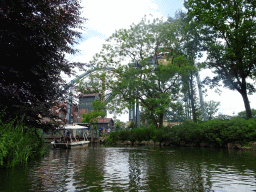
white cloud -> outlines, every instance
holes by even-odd
[[[93,1],[83,1],[82,6],[84,7],[82,16],[88,19],[86,26],[89,30],[94,30],[105,35],[105,37],[108,37],[117,30],[123,28],[128,28],[133,23],[138,23],[144,15],[152,14],[156,17],[161,17],[162,15],[156,12],[158,8],[157,4],[153,3],[153,1],[145,0],[132,0],[128,1],[112,0],[95,0]]]
[[[93,36],[81,43],[76,47],[80,50],[80,54],[75,55],[75,57],[71,57],[71,61],[78,62],[82,62],[86,63],[90,61],[96,53],[100,52],[102,45],[106,39],[116,31],[122,28],[129,28],[132,23],[136,23],[140,22],[142,18],[146,15],[152,14],[154,18],[160,18],[163,16],[161,14],[156,12],[158,8],[157,4],[150,0],[133,0],[129,1],[111,0],[107,1],[103,0],[97,0],[93,1],[82,1],[83,13],[81,15],[89,20],[85,24],[86,31],[85,32],[85,38],[86,36],[86,32],[91,33],[89,34]]]
[[[79,44],[76,48],[80,50],[80,54],[72,59],[72,62],[80,62],[87,63],[92,59],[95,54],[96,53],[100,52],[100,51],[105,40],[99,37],[91,37],[91,38]]]

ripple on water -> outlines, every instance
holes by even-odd
[[[253,163],[256,156],[250,153],[236,154],[227,151],[207,149],[208,150],[185,148],[169,148],[155,147],[151,148],[135,147],[99,147],[95,146],[85,150],[50,150],[48,155],[23,170],[13,170],[13,172],[5,172],[0,176],[0,180],[5,181],[4,186],[0,185],[0,191],[9,191],[5,189],[10,186],[13,191],[18,191],[14,182],[24,191],[161,191],[242,191],[255,191],[256,187],[255,173],[256,167]]]

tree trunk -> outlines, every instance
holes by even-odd
[[[241,94],[243,99],[246,112],[247,118],[248,119],[252,118],[251,107],[250,109],[250,104],[247,93],[246,87],[246,83],[245,82],[245,86],[242,86],[240,94]]]
[[[194,97],[193,82],[192,74],[191,73],[189,80],[189,91],[188,89],[189,96],[191,103],[192,113],[194,123],[195,122],[197,122],[196,110],[195,106]]]
[[[201,79],[200,81],[199,71],[194,75],[196,75],[198,87],[200,101],[200,105],[203,118],[204,121],[208,120],[207,119],[204,106],[204,103],[202,91]]]
[[[164,114],[160,114],[159,117],[159,128],[163,127],[163,118]]]
[[[239,85],[241,85],[241,89],[239,89],[236,87],[235,87],[236,89],[241,95],[243,99],[246,113],[247,117],[247,119],[248,119],[252,118],[251,107],[250,109],[250,104],[247,93],[247,86],[246,79],[242,77],[242,83]]]
[[[154,124],[157,130],[158,128],[158,124],[157,120],[154,116],[150,116],[153,117],[150,119],[152,119]]]

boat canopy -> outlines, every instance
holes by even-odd
[[[67,124],[62,128],[65,129],[88,129],[88,127],[79,125],[73,125]]]

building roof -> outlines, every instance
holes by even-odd
[[[103,119],[104,121],[104,123],[108,123],[112,120],[113,122],[112,118],[99,118],[98,121],[98,123],[103,123]]]
[[[82,97],[87,97],[98,96],[101,94],[99,93],[86,93],[88,94],[82,93],[84,94],[80,94],[79,97],[79,98]]]

